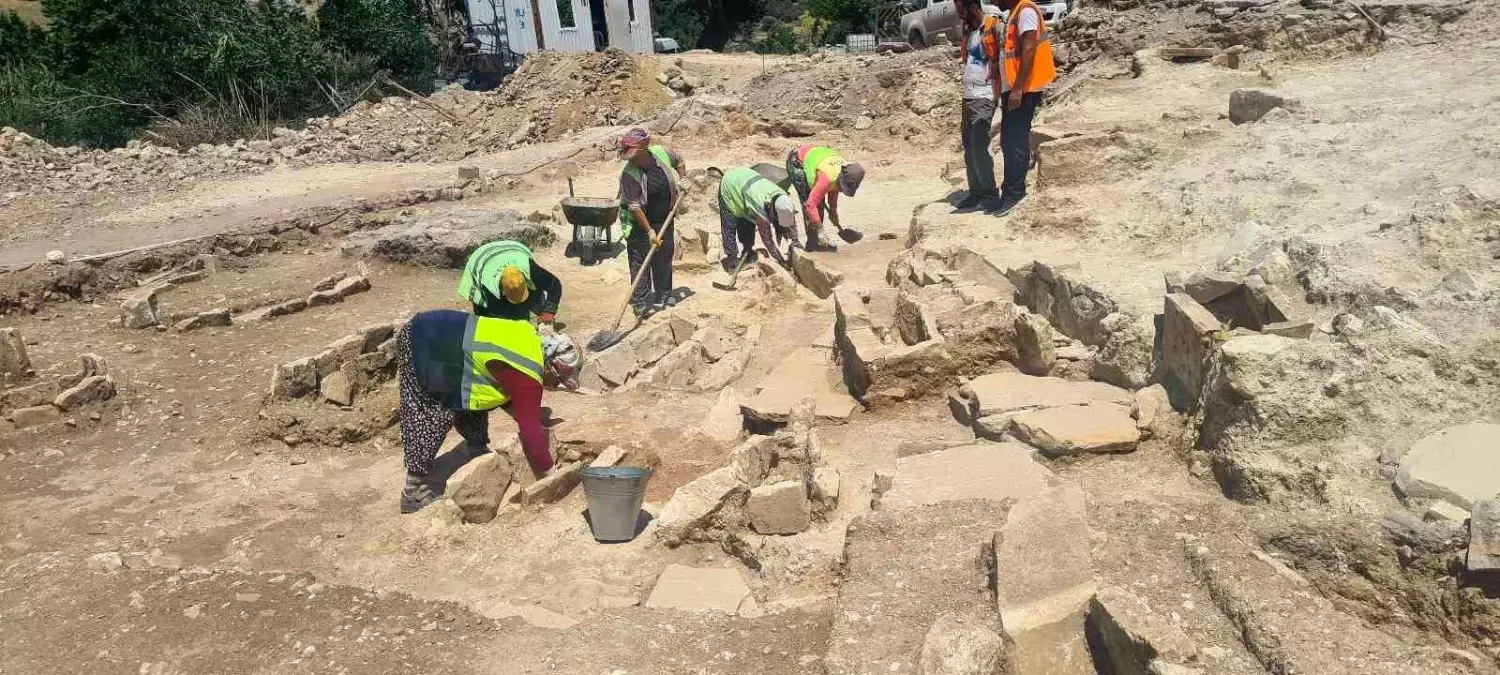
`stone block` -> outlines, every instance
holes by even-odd
[[[310,294],[306,300],[306,306],[310,308],[324,306],[342,302],[343,297],[335,291],[331,289],[324,291],[316,291]]]
[[[728,466],[733,469],[735,477],[742,483],[749,485],[757,485],[767,477],[776,460],[777,445],[773,436],[757,436],[751,437],[731,451]]]
[[[836,510],[841,490],[841,475],[837,470],[825,467],[819,467],[813,473],[811,499],[815,501],[816,510],[822,514]]]
[[[701,327],[688,338],[684,338],[678,342],[690,339],[700,344],[704,359],[709,363],[714,363],[718,361],[739,348],[738,339],[729,331],[716,322]]]
[[[369,280],[365,277],[361,275],[343,279],[335,283],[331,290],[333,294],[341,299],[370,290],[372,286]]]
[[[678,488],[662,509],[655,522],[658,539],[672,547],[685,542],[699,540],[713,525],[714,517],[722,508],[742,506],[749,489],[737,476],[733,466],[725,466],[704,475]]]
[[[346,364],[346,366],[321,379],[319,386],[319,391],[323,399],[333,404],[346,407],[353,404],[355,390],[355,380],[346,372],[351,364]]]
[[[689,388],[710,367],[704,358],[702,347],[697,341],[689,340],[672,349],[669,353],[658,361],[655,367],[649,374],[651,384],[662,388],[683,389]]]
[[[325,350],[314,357],[316,362],[319,377],[326,377],[339,369],[346,363],[351,362],[364,351],[365,337],[362,333],[355,333],[341,338],[328,346]]]
[[[876,497],[879,509],[900,509],[948,502],[979,499],[998,502],[1028,498],[1045,490],[1052,474],[1047,468],[1031,459],[1031,449],[1017,443],[999,443],[960,446],[898,459],[896,473],[890,487]]]
[[[451,478],[446,493],[463,513],[463,522],[476,523],[487,523],[494,519],[512,482],[513,468],[507,452],[489,452],[471,461]]]
[[[1104,383],[1072,381],[1046,377],[1038,377],[1016,372],[1000,372],[979,376],[959,388],[959,397],[967,402],[971,418],[981,418],[999,415],[1009,417],[1024,411],[1071,405],[1114,404],[1128,411],[1133,403],[1133,396],[1130,391]]]
[[[672,563],[661,573],[645,603],[647,607],[695,612],[716,612],[732,615],[757,613],[755,601],[743,578],[737,570],[716,568],[694,568]]]
[[[1286,108],[1295,103],[1278,94],[1263,90],[1255,89],[1236,89],[1231,92],[1229,103],[1229,119],[1235,125],[1258,121],[1274,108]]]
[[[302,298],[297,298],[268,306],[260,315],[260,319],[268,319],[297,313],[303,311],[308,307],[307,300]]]
[[[84,378],[81,382],[59,394],[53,401],[53,405],[65,412],[84,405],[99,403],[112,398],[116,392],[115,383],[112,377],[108,375],[96,375]]]
[[[1295,339],[1310,339],[1315,330],[1315,323],[1308,321],[1283,321],[1270,323],[1263,325],[1261,331],[1265,333]]]
[[[738,396],[733,390],[727,388],[720,391],[715,403],[709,411],[700,429],[703,434],[716,442],[725,443],[737,440],[743,432],[744,421]]]
[[[1057,361],[1051,325],[1041,316],[1030,312],[1021,314],[1016,318],[1015,325],[1016,334],[1017,366],[1023,373],[1039,376],[1047,375]]]
[[[1470,520],[1470,538],[1465,565],[1470,572],[1492,575],[1500,572],[1500,500],[1487,499],[1475,503]]]
[[[23,429],[56,421],[61,419],[61,411],[56,407],[50,404],[22,408],[12,411],[10,418],[17,429]]]
[[[125,328],[136,329],[146,328],[157,325],[160,320],[158,315],[157,296],[158,289],[152,288],[129,295],[121,302],[121,313],[122,323]]]
[[[808,497],[806,485],[801,481],[788,480],[751,489],[746,507],[751,527],[761,535],[787,535],[800,533],[808,529],[811,523],[811,503]]]
[[[317,390],[319,381],[317,365],[313,358],[307,357],[276,366],[271,385],[271,394],[273,398],[286,399],[294,399],[308,395]]]
[[[582,481],[581,471],[584,467],[582,462],[565,464],[557,463],[548,475],[523,488],[520,494],[520,500],[523,505],[529,506],[554,503],[563,499]]]
[[[655,363],[673,350],[677,343],[670,322],[661,321],[652,323],[642,329],[635,332],[625,341],[634,355],[637,363],[641,368]]]
[[[1001,624],[1014,647],[1015,672],[1048,672],[1033,669],[1035,665],[1061,661],[1085,667],[1064,672],[1092,672],[1084,635],[1084,617],[1095,590],[1091,556],[1092,537],[1087,524],[1084,492],[1075,485],[1066,484],[1021,500],[1011,508],[995,541],[996,597]]]
[[[1425,498],[1442,499],[1463,508],[1472,508],[1476,502],[1492,499],[1500,492],[1500,424],[1480,423],[1476,422],[1447,428],[1420,439],[1401,459],[1394,486],[1407,498]]]
[[[843,282],[843,273],[818,264],[817,255],[797,250],[793,257],[793,271],[798,282],[814,293],[820,299],[827,298],[833,294],[835,288]]]
[[[1218,319],[1188,294],[1170,294],[1165,296],[1161,344],[1162,358],[1158,365],[1159,379],[1165,387],[1175,409],[1187,411],[1195,410],[1198,406],[1211,355],[1215,346],[1214,335],[1223,328]]]
[[[1470,518],[1470,511],[1443,500],[1438,500],[1431,503],[1423,514],[1423,521],[1453,525],[1462,525]]]
[[[625,341],[605,351],[594,354],[591,360],[594,364],[599,378],[611,385],[619,386],[624,384],[640,369],[632,346]]]
[[[1194,272],[1187,279],[1184,285],[1184,292],[1197,302],[1205,306],[1210,304],[1224,296],[1244,290],[1244,284],[1237,276],[1218,272]]]
[[[1156,613],[1139,597],[1122,588],[1106,587],[1099,589],[1089,606],[1087,625],[1090,634],[1096,636],[1103,649],[1103,657],[1111,666],[1115,675],[1151,675],[1151,662],[1160,660],[1167,663],[1178,664],[1189,662],[1197,657],[1197,647],[1187,635],[1164,617]]]
[[[1444,553],[1462,546],[1458,524],[1450,523],[1439,524],[1426,522],[1415,514],[1402,510],[1388,513],[1380,522],[1380,528],[1387,538],[1399,545],[1407,545],[1419,551],[1434,553]]]
[[[378,350],[381,345],[392,338],[400,326],[399,324],[381,323],[361,327],[360,332],[363,336],[362,353],[368,353]]]
[[[1102,405],[1062,406],[1019,413],[1011,419],[1011,431],[1018,439],[1050,457],[1085,454],[1134,452],[1141,434],[1126,408],[1111,404]]]

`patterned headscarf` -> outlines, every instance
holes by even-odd
[[[649,146],[651,141],[650,133],[646,129],[637,127],[632,129],[621,138],[618,144],[618,151],[622,156],[632,150],[645,148]]]

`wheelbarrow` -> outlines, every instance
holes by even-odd
[[[791,181],[787,172],[784,167],[768,163],[758,163],[750,167],[763,177],[772,182],[784,190],[789,190],[791,187]]]
[[[573,236],[566,249],[565,255],[578,257],[581,264],[589,266],[610,255],[614,243],[611,227],[618,219],[619,201],[611,198],[577,197],[573,195],[573,185],[570,178],[569,183],[570,196],[560,201],[564,217],[573,227]]]

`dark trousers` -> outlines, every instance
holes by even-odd
[[[1000,195],[996,185],[993,159],[990,149],[990,132],[996,105],[993,99],[963,99],[961,132],[969,195],[980,198],[994,197]]]
[[[673,289],[672,282],[675,237],[671,231],[664,233],[662,248],[652,255],[648,269],[634,291],[631,301],[632,305],[639,308],[661,301],[663,297]],[[634,227],[626,239],[627,256],[632,280],[639,271],[651,249],[651,240],[644,227]]]
[[[756,226],[754,222],[742,220],[732,215],[726,206],[724,198],[720,194],[718,203],[721,225],[722,248],[726,259],[730,264],[738,263],[739,251],[736,245],[736,239],[744,250],[747,258],[753,259],[755,255],[755,246]]]
[[[1021,106],[1013,110],[1006,108],[1002,113],[1000,145],[1004,164],[1001,192],[1002,200],[1014,202],[1026,196],[1026,177],[1030,161],[1030,133],[1035,114],[1042,97],[1041,91],[1023,94]],[[1007,94],[1002,94],[1002,106],[1006,98]]]
[[[798,156],[798,150],[794,148],[789,154],[786,163],[786,167],[790,181],[798,196],[799,204],[799,209],[804,211],[805,232],[810,241],[818,236],[818,227],[805,211],[812,187],[807,181],[804,165]],[[818,203],[819,223],[826,217],[826,203]]]

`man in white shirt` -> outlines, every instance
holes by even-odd
[[[999,48],[1003,43],[999,22],[983,13],[982,0],[958,0],[956,4],[966,30],[963,54],[963,101],[961,130],[968,185],[968,195],[956,205],[959,213],[998,206],[1000,195],[996,183],[993,158],[990,151],[990,130],[1003,81],[1002,62]]]

